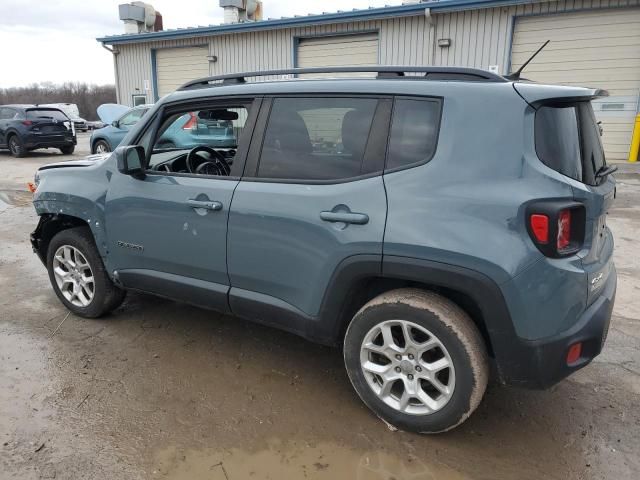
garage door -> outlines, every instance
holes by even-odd
[[[304,38],[299,39],[297,54],[297,67],[349,66],[378,65],[378,33],[368,33],[366,34],[358,34]]]
[[[627,158],[640,89],[640,8],[633,8],[526,17],[518,18],[515,25],[512,49],[512,71],[516,70],[547,39],[552,41],[525,70],[523,76],[535,81],[586,86],[602,88],[609,91],[611,97],[593,102],[597,117],[602,123],[604,130],[603,141],[608,160],[622,160]]]
[[[204,77],[209,76],[208,47],[190,47],[188,48],[174,48],[160,49],[156,50],[156,65],[158,96],[161,97],[176,90],[180,86],[188,81]]]

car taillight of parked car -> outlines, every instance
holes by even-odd
[[[23,120],[21,123],[25,126],[30,126],[34,123],[30,120]]]
[[[531,238],[540,251],[547,256],[553,258],[564,257],[575,253],[581,248],[584,240],[585,226],[585,209],[583,205],[575,202],[555,201],[541,201],[530,204],[527,208],[527,227]]]
[[[196,115],[192,112],[188,112],[189,118],[182,128],[184,130],[193,130],[197,129],[198,120]]]

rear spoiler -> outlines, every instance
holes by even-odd
[[[606,90],[592,88],[554,85],[547,85],[534,83],[514,82],[512,85],[518,95],[530,105],[535,108],[537,103],[553,101],[564,102],[588,101],[603,97],[610,96]]]

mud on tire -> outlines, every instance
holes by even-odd
[[[488,358],[483,338],[474,323],[464,311],[448,299],[429,291],[407,288],[384,293],[370,301],[357,312],[347,330],[344,341],[344,359],[348,375],[357,393],[368,407],[383,420],[401,430],[419,433],[440,433],[454,428],[466,420],[478,406],[486,389],[489,371]],[[424,375],[439,375],[427,355],[436,358],[446,358],[446,362],[441,360],[438,365],[450,364],[450,371],[443,370],[446,376],[431,378],[438,389],[425,379]],[[376,371],[384,372],[379,375],[370,371],[370,359]],[[387,342],[383,339],[382,328],[388,328],[386,334]],[[420,392],[409,400],[404,400],[405,396]],[[388,380],[392,382],[391,387],[385,388]],[[430,398],[424,396],[427,391]],[[383,345],[390,345],[391,350]]]

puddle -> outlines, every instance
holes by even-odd
[[[11,190],[0,190],[0,211],[4,210],[11,206],[15,206],[22,207],[29,206],[32,202],[33,198],[33,194],[27,191]]]
[[[312,445],[304,445],[271,441],[267,448],[251,452],[233,448],[218,452],[183,450],[172,448],[161,451],[157,456],[153,472],[153,479],[182,480],[231,480],[252,478],[256,480],[307,479],[329,479],[346,478],[358,480],[460,480],[469,478],[443,464],[427,462],[409,454],[401,457],[384,451],[358,451],[331,443],[323,442]]]

